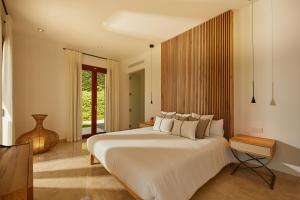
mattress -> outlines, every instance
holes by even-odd
[[[87,141],[87,148],[103,165],[110,173],[116,176],[141,198],[146,200],[150,199],[161,200],[179,200],[190,199],[197,190],[210,179],[216,175],[223,167],[232,161],[232,157],[227,140],[222,137],[208,137],[204,139],[193,140],[152,130],[152,127],[103,134],[90,137]]]

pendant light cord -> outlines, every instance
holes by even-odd
[[[276,106],[276,104],[274,96],[274,70],[275,72],[274,65],[274,11],[273,0],[271,0],[271,28],[272,26],[271,35],[271,49],[272,47],[271,51],[272,55],[271,56],[272,75],[272,96],[270,104],[272,106]]]
[[[254,0],[251,0],[252,5],[251,8],[251,31],[252,35],[251,33],[252,45],[252,71],[253,69],[252,74],[253,72],[252,76],[253,80],[252,78],[252,83],[253,95],[251,101],[251,103],[256,103],[255,96],[255,67],[254,50]]]
[[[273,0],[271,0],[271,23],[272,27],[271,36],[272,43],[271,41],[272,46],[271,49],[272,47],[271,53],[272,51],[272,57],[271,55],[272,61],[271,60],[272,67],[272,100],[274,97],[274,43],[273,45],[274,41],[274,35],[273,37],[274,31],[274,26],[273,19],[274,15],[273,10]]]
[[[255,62],[254,55],[254,5],[253,1],[255,0],[252,0],[252,6],[251,11],[252,15],[251,13],[252,17],[252,62],[253,78],[252,82],[253,86],[253,97],[254,95],[254,87],[255,71],[255,67],[254,60]]]
[[[153,104],[153,100],[152,87],[152,59],[153,61],[152,48],[155,46],[151,44],[150,45],[150,58],[151,56],[150,63],[150,93],[151,99],[150,103]]]

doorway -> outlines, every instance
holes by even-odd
[[[139,128],[139,123],[145,121],[145,70],[139,70],[141,71],[134,72],[129,74],[129,117],[130,115],[129,124],[129,129]]]
[[[86,138],[92,135],[100,133],[105,133],[105,122],[104,118],[105,114],[105,86],[107,70],[104,68],[97,67],[86,65],[82,65],[82,138]]]

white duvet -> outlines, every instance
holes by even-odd
[[[169,135],[169,134],[154,131],[150,128],[144,128],[98,135],[91,137],[87,140],[87,148],[104,166],[109,172],[116,176],[143,199],[170,200],[181,200],[190,199],[197,190],[210,179],[216,175],[224,166],[231,162],[232,157],[229,149],[227,140],[221,137],[213,137],[201,139],[195,141],[181,137]]]

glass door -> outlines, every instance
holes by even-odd
[[[106,77],[106,73],[103,73],[97,72],[97,107],[96,114],[97,126],[96,124],[97,133],[101,133],[105,132],[105,87]]]
[[[90,135],[92,132],[92,71],[86,70],[82,70],[82,111],[81,109],[82,115],[82,136]]]
[[[82,72],[82,138],[86,138],[94,134],[103,133],[105,132],[105,124],[104,120],[105,112],[105,87],[106,73],[106,69],[87,65],[82,65]]]

